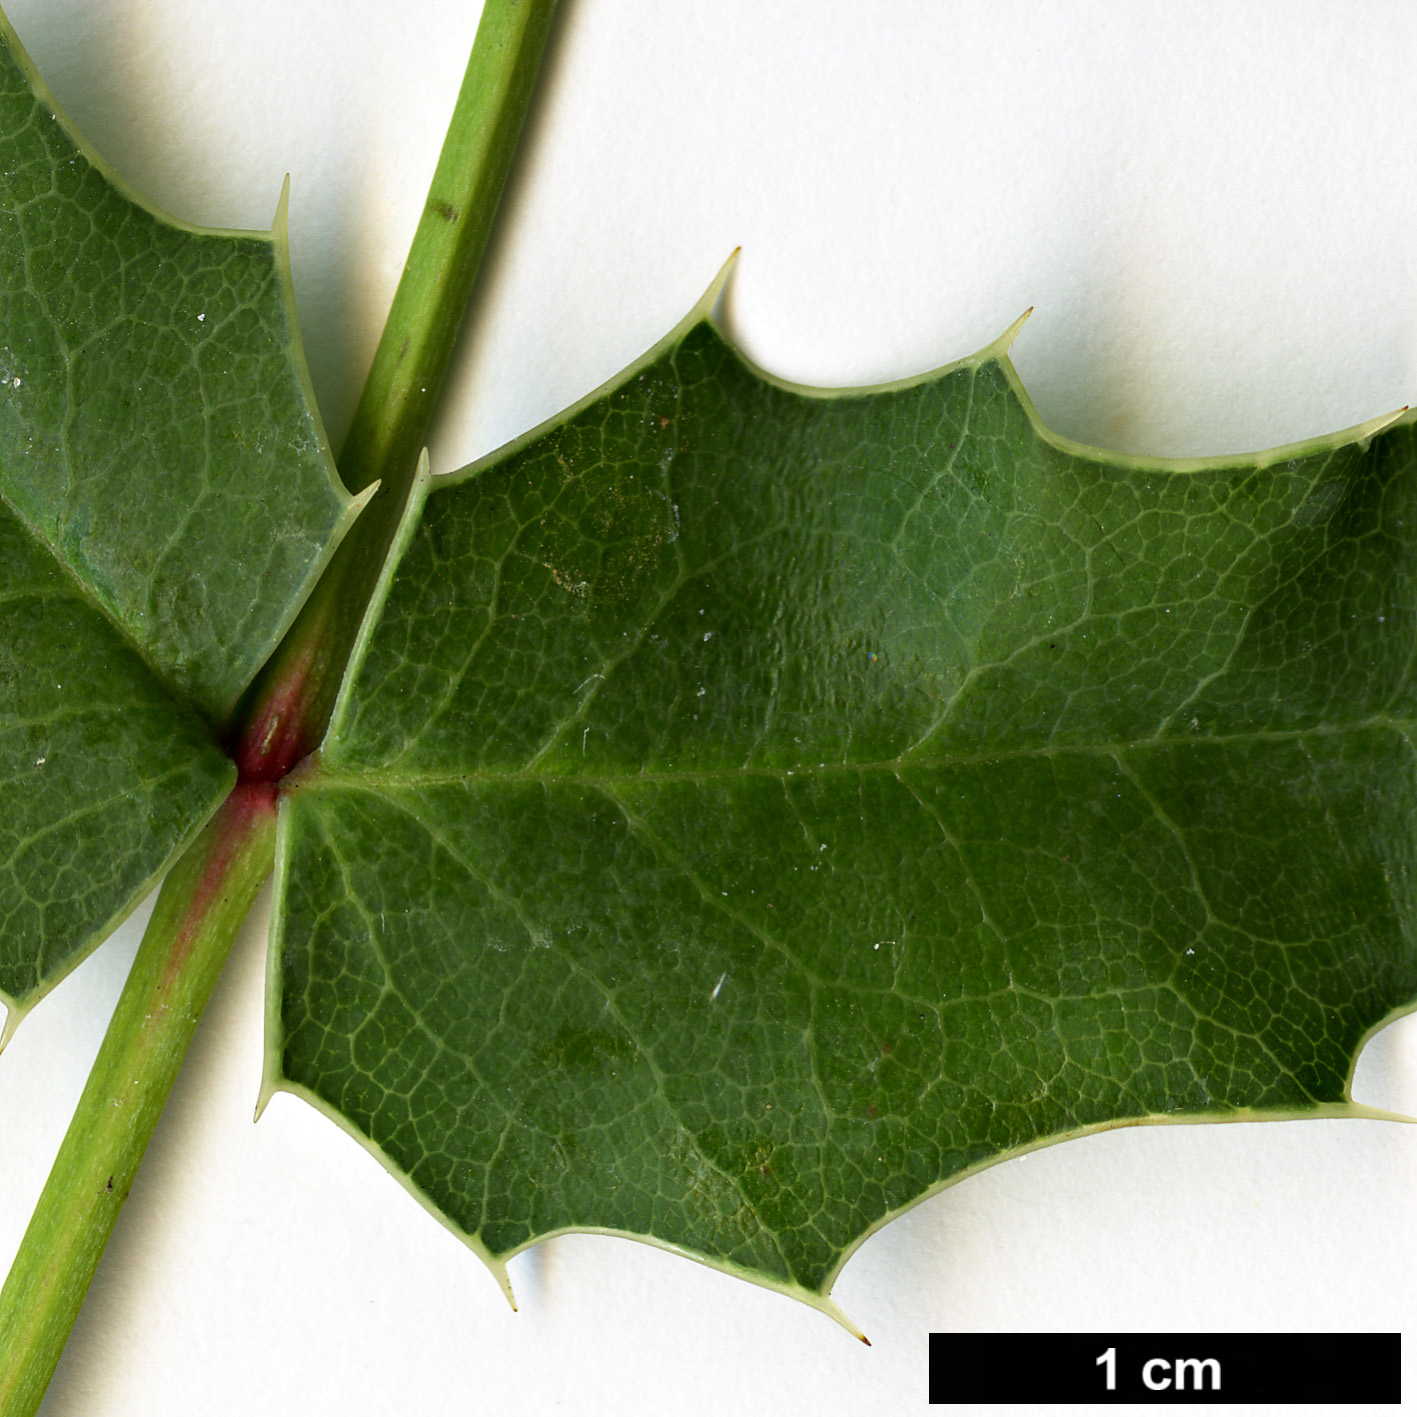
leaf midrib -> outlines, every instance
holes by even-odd
[[[315,762],[307,773],[287,783],[287,790],[303,792],[353,787],[388,789],[511,783],[567,783],[598,787],[623,784],[688,783],[754,778],[782,781],[796,777],[898,773],[920,768],[946,768],[1034,758],[1082,756],[1119,758],[1133,752],[1182,747],[1220,747],[1268,742],[1300,742],[1306,739],[1387,730],[1410,742],[1417,737],[1417,721],[1378,715],[1348,723],[1291,729],[1258,729],[1228,734],[1192,736],[1156,736],[1125,741],[1059,743],[1028,746],[983,748],[976,751],[909,755],[875,761],[808,764],[797,767],[748,766],[608,772],[549,771],[545,769],[473,769],[409,772],[374,769],[339,769]]]
[[[153,677],[165,695],[179,707],[193,714],[209,725],[213,722],[212,715],[172,678],[170,674],[154,660],[147,647],[133,635],[132,631],[79,575],[44,534],[16,506],[4,487],[0,483],[0,505],[32,543],[44,553],[79,599],[98,613]],[[43,591],[37,588],[22,593],[43,596]]]

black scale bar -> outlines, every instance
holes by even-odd
[[[1309,1334],[930,1334],[930,1403],[1134,1403],[1401,1404],[1401,1335],[1397,1333]]]

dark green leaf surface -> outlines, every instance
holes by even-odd
[[[236,773],[197,718],[174,704],[133,650],[13,519],[0,514],[0,802],[0,1001],[7,1005],[6,1030],[12,1030],[28,1007],[122,919],[230,788]]]
[[[296,339],[283,235],[204,230],[177,223],[139,202],[73,134],[0,16],[0,605],[0,995],[11,1007],[11,1021],[126,913],[220,801],[234,773],[213,739],[248,680],[269,655],[351,518],[352,501],[334,478]]]
[[[157,671],[214,720],[221,720],[274,647],[348,516],[350,501],[334,477],[296,339],[282,236],[187,227],[145,207],[79,143],[3,25],[0,67],[0,489],[5,512],[48,550]]]
[[[1349,1112],[1348,1075],[1364,1035],[1417,996],[1413,860],[1413,426],[1410,420],[1243,461],[1130,463],[1043,432],[1000,346],[918,383],[828,396],[779,385],[745,366],[708,323],[691,323],[617,383],[559,421],[429,491],[367,628],[320,764],[286,797],[267,1082],[306,1094],[358,1135],[492,1264],[557,1230],[603,1229],[649,1237],[820,1303],[848,1252],[876,1225],[932,1190],[1020,1149],[1121,1122]]]

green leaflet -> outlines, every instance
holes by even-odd
[[[0,776],[0,1000],[9,1007],[8,1026],[128,912],[225,796],[235,772],[214,741],[243,688],[273,649],[351,519],[355,504],[337,481],[311,397],[294,323],[281,214],[272,234],[205,230],[176,222],[141,203],[75,135],[0,16],[0,418]]]
[[[1352,1113],[1347,1080],[1363,1037],[1417,997],[1413,857],[1413,426],[1410,418],[1242,461],[1132,462],[1055,438],[1040,427],[1000,345],[916,383],[830,394],[787,387],[746,366],[704,317],[707,305],[641,363],[567,415],[424,493],[405,527],[317,767],[290,785],[283,809],[266,1083],[305,1094],[359,1137],[492,1265],[558,1230],[615,1230],[680,1249],[818,1304],[863,1236],[929,1192],[1019,1150],[1121,1122]]]

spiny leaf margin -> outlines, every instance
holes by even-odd
[[[477,1173],[468,1151],[467,1132],[448,1138],[452,1148],[436,1166],[425,1145],[420,1156],[416,1144],[412,1152],[409,1138],[417,1136],[418,1120],[412,1110],[401,1116],[392,1101],[398,1095],[386,1074],[382,1084],[375,1077],[383,1061],[380,1056],[380,1040],[392,1037],[387,1062],[402,1077],[402,1086],[424,1089],[419,1100],[426,1116],[429,1098],[458,1085],[458,1067],[439,1053],[463,1051],[467,1064],[461,1080],[466,1085],[468,1072],[477,1073],[492,1045],[472,1036],[458,1044],[436,1042],[432,1052],[420,1044],[417,1034],[423,1029],[422,1045],[433,1035],[423,1027],[417,1009],[401,997],[406,978],[395,973],[385,960],[379,932],[374,929],[370,910],[375,902],[416,915],[418,928],[413,931],[413,948],[421,946],[439,958],[443,971],[437,988],[455,992],[450,975],[465,972],[468,960],[456,957],[458,942],[439,930],[436,906],[446,903],[449,891],[471,892],[478,897],[477,911],[481,913],[482,939],[464,941],[468,955],[481,952],[477,971],[469,974],[466,986],[472,992],[463,996],[462,1005],[482,991],[505,1011],[515,998],[513,975],[502,978],[499,984],[496,954],[510,953],[521,960],[543,947],[555,932],[544,928],[547,909],[555,917],[555,907],[546,907],[545,896],[576,897],[556,923],[564,928],[578,908],[584,916],[606,922],[613,907],[606,902],[615,894],[613,885],[598,895],[581,889],[585,879],[605,874],[621,863],[615,852],[594,859],[594,869],[587,868],[587,845],[607,828],[595,825],[595,814],[586,803],[604,787],[605,753],[600,753],[601,772],[577,767],[568,745],[542,740],[540,748],[518,768],[513,761],[516,751],[528,751],[524,742],[498,744],[477,763],[453,764],[437,743],[423,752],[420,760],[418,736],[406,737],[402,745],[360,731],[359,712],[366,701],[360,675],[368,673],[372,646],[380,629],[401,565],[416,540],[439,535],[418,522],[431,491],[438,495],[446,488],[471,487],[478,479],[496,476],[500,468],[508,485],[514,478],[519,456],[544,441],[554,441],[557,431],[574,424],[579,417],[654,372],[655,366],[676,350],[706,321],[717,290],[675,332],[617,379],[584,400],[572,410],[450,478],[430,482],[425,475],[366,623],[361,642],[350,668],[321,763],[294,785],[288,797],[277,858],[277,900],[268,992],[266,1081],[263,1096],[268,1097],[274,1090],[290,1090],[310,1100],[375,1154],[444,1224],[460,1235],[493,1269],[505,1287],[505,1260],[550,1235],[576,1230],[627,1234],[704,1261],[782,1291],[842,1318],[827,1296],[842,1265],[854,1250],[880,1224],[979,1168],[1055,1141],[1120,1125],[1199,1120],[1240,1120],[1294,1116],[1374,1116],[1378,1114],[1353,1103],[1348,1091],[1358,1047],[1381,1023],[1411,1008],[1417,995],[1417,959],[1410,943],[1411,912],[1407,901],[1395,902],[1400,917],[1389,921],[1397,935],[1389,931],[1386,991],[1369,992],[1369,999],[1357,1012],[1339,1010],[1349,1021],[1341,1044],[1328,1048],[1317,1092],[1308,1092],[1297,1078],[1287,1093],[1254,1091],[1255,1103],[1238,1105],[1226,1098],[1223,1082],[1214,1096],[1206,1089],[1208,1080],[1202,1080],[1199,1091],[1167,1093],[1162,1087],[1164,1105],[1150,1110],[1130,1105],[1113,1115],[1087,1117],[1086,1107],[1065,1126],[1057,1120],[1030,1135],[1026,1126],[1017,1126],[1004,1142],[955,1149],[952,1163],[933,1177],[899,1174],[891,1192],[872,1198],[873,1215],[858,1217],[847,1233],[838,1231],[824,1244],[814,1244],[811,1262],[798,1266],[764,1263],[761,1255],[746,1255],[744,1248],[704,1243],[704,1228],[686,1235],[692,1227],[678,1226],[678,1235],[650,1227],[595,1223],[593,1218],[539,1227],[525,1215],[529,1207],[523,1207],[521,1235],[506,1227],[490,1237],[485,1211],[478,1211],[493,1185],[490,1161],[482,1170],[483,1202],[465,1191],[454,1195],[448,1188],[455,1173],[467,1172],[470,1182]],[[1276,469],[1279,481],[1287,474],[1307,480],[1307,490],[1289,507],[1287,520],[1323,528],[1353,489],[1350,477],[1339,492],[1330,464],[1365,453],[1374,437],[1388,431],[1401,444],[1400,459],[1411,473],[1412,417],[1379,419],[1349,432],[1290,446],[1250,459],[1132,459],[1093,450],[1047,432],[1007,358],[1007,347],[1017,327],[979,355],[913,380],[865,390],[804,390],[751,369],[739,355],[732,353],[746,376],[771,389],[818,403],[906,392],[967,372],[977,374],[990,366],[996,368],[1022,419],[1040,446],[1067,460],[1085,460],[1103,480],[1112,473],[1144,477],[1155,473],[1165,479],[1185,475],[1227,473],[1235,478],[1254,477],[1263,469]],[[741,1224],[743,1215],[725,1215],[722,1195],[733,1189],[753,1220],[772,1206],[769,1179],[779,1151],[790,1152],[782,1136],[769,1138],[763,1151],[765,1131],[757,1131],[757,1151],[752,1144],[735,1145],[721,1137],[712,1153],[703,1148],[697,1159],[691,1153],[712,1122],[721,1131],[735,1120],[732,1109],[726,1123],[722,1117],[710,1118],[711,1098],[703,1096],[697,1099],[701,1114],[696,1126],[681,1126],[684,1153],[676,1164],[680,1172],[697,1168],[717,1169],[732,1185],[719,1187],[719,1223]],[[427,832],[428,841],[423,848],[424,865],[430,865],[435,854],[439,869],[421,877],[411,892],[400,893],[418,851],[395,867],[392,875],[371,875],[380,851],[398,834],[388,814],[419,811],[415,798],[442,791],[446,795],[485,793],[480,807],[467,795],[462,810],[484,818],[468,838],[479,851],[455,861],[441,848],[442,827]],[[742,828],[743,814],[705,806],[701,794],[697,809],[680,810],[677,820],[688,823],[662,859],[681,866],[705,836],[720,844],[703,850],[698,864],[719,850],[719,878],[711,884],[737,884],[753,880],[753,862],[734,856],[734,845],[722,846],[736,822]],[[638,1040],[644,1037],[643,1021],[652,1016],[654,1002],[636,998],[638,1024],[616,1029],[620,998],[634,992],[636,970],[646,964],[643,955],[603,964],[603,972],[617,977],[610,983],[592,980],[592,992],[599,990],[606,1017],[613,1021],[602,1048],[603,1057],[591,1061],[602,1070],[619,1062],[629,1069],[641,1060]],[[521,1097],[505,1078],[494,1090],[499,1100],[490,1103],[484,1086],[483,1107],[499,1108],[511,1117],[537,1088],[551,1087],[557,1074],[570,1072],[587,1062],[574,1056],[575,1040],[569,1039],[558,1058],[553,1050],[540,1058],[540,1072],[530,1067],[523,1076],[524,1092]],[[986,764],[990,759],[987,723],[972,725],[976,742],[962,741],[957,731],[952,742],[940,738],[939,725],[898,761],[884,765],[904,769],[920,763],[918,749],[923,742],[944,751],[945,758],[959,766]],[[1400,813],[1413,798],[1412,744],[1407,740],[1408,719],[1387,716],[1383,725],[1368,716],[1379,736],[1391,728],[1403,742],[1381,766],[1382,777],[1397,762],[1402,780],[1397,804]],[[362,791],[368,800],[357,810],[372,814],[362,857],[357,850],[347,861],[338,837],[340,831],[354,830],[346,812],[346,820],[339,820],[340,809],[322,813],[320,804],[336,804],[343,793],[349,802]],[[325,950],[334,949],[324,960],[324,971],[313,955],[291,964],[306,946],[292,937],[292,919],[300,918],[303,930],[327,925],[329,918],[344,913],[345,934],[335,946],[327,936]],[[607,793],[614,800],[616,791],[627,788],[653,794],[653,777],[669,791],[675,772],[666,762],[675,755],[661,743],[656,748],[659,761],[650,772],[618,774],[616,788]],[[1104,794],[1098,787],[1092,809],[1100,811],[1102,797],[1120,783],[1139,802],[1151,795],[1149,809],[1179,841],[1183,834],[1148,789],[1149,785],[1136,779],[1135,769],[1117,775]],[[720,972],[713,958],[713,941],[703,934],[692,942],[701,949],[703,978],[695,986],[714,1003],[729,971]],[[915,1061],[938,1067],[941,1052],[960,1041],[937,1029],[927,1038],[907,1038]],[[344,881],[346,898],[334,892],[322,898],[313,882],[306,880],[316,858],[335,861],[337,873]],[[591,825],[569,830],[571,865],[546,852],[545,844],[559,824],[590,811]],[[1182,700],[1188,707],[1205,704],[1218,723],[1228,715],[1232,718],[1246,711],[1213,692],[1207,704],[1198,688]],[[595,949],[568,951],[559,945],[560,965],[570,973],[592,971],[597,967]],[[640,915],[635,918],[642,925],[646,900],[662,899],[668,888],[662,876],[646,887],[642,878],[634,881]],[[534,886],[519,864],[533,856],[546,864],[551,883]],[[1296,743],[1314,736],[1299,730],[1258,728],[1252,723],[1247,731]],[[866,1070],[882,1065],[899,1066],[895,1040],[880,1049],[874,1064],[863,1057],[856,1060]],[[848,860],[870,860],[872,846],[870,833],[853,838],[845,855]],[[913,1155],[920,1149],[902,1145],[898,1135],[892,1143],[898,1172],[910,1173]],[[540,1185],[555,1186],[546,1165],[549,1156],[541,1156],[542,1169],[526,1171],[521,1184],[534,1188]],[[1183,860],[1190,854],[1185,849],[1171,862],[1173,876],[1189,870],[1198,896],[1204,893],[1194,863]],[[793,769],[778,763],[763,771],[790,779],[796,772],[802,780],[812,778],[811,765],[801,759]],[[331,1061],[338,1050],[337,1041],[327,1054],[322,1049],[343,1028],[355,1036],[340,1065]],[[861,872],[863,883],[886,881],[890,863],[882,857]],[[488,934],[514,934],[520,923],[523,943],[497,947],[492,954],[486,948]],[[514,809],[499,814],[487,802],[499,790],[516,796]],[[860,1050],[860,1036],[853,1036],[849,1027],[842,1029],[837,1052]],[[1112,853],[1120,867],[1130,868],[1127,856],[1138,854],[1137,843],[1124,835],[1128,848]],[[1310,807],[1330,812],[1334,802],[1324,799],[1332,784],[1311,795]],[[1192,750],[1184,739],[1151,742],[1150,750],[1170,751],[1179,745],[1181,752]],[[508,1121],[493,1153],[517,1146]],[[521,908],[540,891],[535,907],[543,910],[543,918],[527,919]],[[542,563],[563,592],[570,572]],[[669,1113],[657,1120],[657,1127],[673,1129],[681,1110],[669,1107]],[[897,820],[890,810],[865,813],[877,826]],[[1224,987],[1212,988],[1213,1001],[1233,1010],[1238,1001],[1224,998]],[[703,887],[703,871],[685,867],[679,874]],[[682,1027],[690,1004],[688,992],[676,999]],[[583,713],[574,720],[577,727],[585,727],[582,753],[593,724]],[[303,1030],[306,1035],[294,1050],[300,1055],[292,1067],[292,1030]],[[684,779],[703,780],[703,772],[693,763],[679,775]],[[496,1007],[481,1022],[494,1032],[501,1022]],[[554,811],[548,801],[539,818],[532,798],[558,798]],[[959,890],[971,891],[983,901],[975,882],[959,879],[954,883]],[[568,1122],[552,1150],[560,1151],[575,1126]],[[756,1168],[761,1179],[758,1189],[751,1195],[744,1188]],[[455,820],[447,813],[431,812],[431,819],[447,827]],[[1216,672],[1204,686],[1208,690],[1224,680],[1228,668]],[[768,1081],[757,1079],[759,1098],[773,1096]],[[390,995],[398,997],[398,1006],[390,1012],[378,1013]],[[455,872],[463,877],[455,889],[439,878]],[[544,1015],[544,994],[550,987],[543,978],[543,997],[530,1008]],[[1076,756],[1065,733],[1060,751],[1064,756]],[[1403,708],[1410,708],[1410,683],[1398,686],[1404,695]],[[369,806],[368,792],[385,800],[378,811]],[[487,720],[495,729],[507,728],[507,716]],[[400,690],[398,697],[404,701],[417,704],[422,698]],[[842,826],[841,811],[834,817],[830,811],[821,820]],[[1156,856],[1156,843],[1145,843],[1141,856]],[[619,801],[633,832],[636,829],[632,811]],[[1008,870],[1000,872],[995,884],[1006,887],[1010,878]],[[547,1115],[558,1115],[554,1104],[543,1104],[542,1123]],[[623,711],[617,726],[634,738]],[[652,843],[664,847],[654,830],[641,834]],[[737,1178],[730,1176],[731,1166],[721,1164],[729,1156],[737,1167]],[[602,1155],[598,1164],[613,1169],[614,1146],[609,1161]],[[1361,798],[1374,785],[1370,776],[1357,795]],[[835,1098],[851,1093],[848,1082],[833,1094]],[[417,654],[406,657],[409,665],[427,662]],[[1357,721],[1348,730],[1361,736],[1366,731]],[[662,989],[671,975],[661,975],[653,982]],[[639,696],[651,718],[651,697]],[[656,1068],[652,1047],[644,1051],[652,1068]],[[618,1175],[613,1189],[625,1189],[628,1183]],[[1366,878],[1359,883],[1370,895],[1373,881]],[[1187,830],[1206,830],[1205,822],[1189,824]],[[1273,771],[1264,789],[1274,796]],[[960,861],[965,858],[954,840],[949,841]],[[823,1047],[819,1051],[830,1062],[834,1050]],[[858,1177],[858,1185],[875,1184],[874,1178]],[[753,1092],[755,1083],[738,1079],[741,1086]],[[441,1179],[430,1185],[429,1176],[441,1169]],[[730,932],[746,922],[743,920],[722,927]],[[1244,618],[1248,627],[1254,618],[1254,605]],[[678,1081],[693,1076],[693,1069],[685,1068]],[[819,981],[825,989],[833,982],[824,974]],[[594,1031],[586,1018],[579,1019],[580,1026]],[[1238,650],[1244,632],[1237,637],[1231,654]],[[1278,890],[1288,889],[1282,871]],[[375,692],[378,692],[380,670],[374,673]],[[865,1109],[872,1114],[872,1126],[877,1112],[869,1103]],[[1407,878],[1406,862],[1399,863],[1404,881]],[[382,930],[388,931],[385,915],[379,916]],[[400,622],[405,634],[409,626],[407,615]],[[1294,472],[1307,463],[1307,473],[1302,476]],[[455,831],[466,828],[465,820],[452,827]],[[1012,970],[1009,971],[1008,988],[1014,987]],[[386,654],[382,669],[394,662]],[[1038,806],[1033,804],[1028,813],[1038,815]],[[745,1121],[746,1113],[740,1110],[736,1120]],[[850,762],[839,763],[839,770],[846,771]],[[538,818],[535,828],[526,826],[532,818]],[[663,1033],[655,1044],[663,1051]],[[1193,938],[1184,934],[1185,921],[1178,939]],[[684,740],[676,740],[675,749],[682,749]],[[679,1143],[670,1135],[670,1150]],[[436,996],[425,990],[424,1001]],[[575,1190],[574,1183],[567,1182],[567,1191]],[[1131,776],[1130,788],[1122,779]],[[793,1172],[793,1178],[800,1180],[800,1171]],[[1155,1055],[1147,1066],[1155,1068]],[[456,590],[450,590],[450,598],[456,599]],[[895,883],[885,885],[886,895]],[[1178,923],[1170,922],[1173,935]],[[1141,741],[1131,746],[1147,748]],[[423,607],[437,613],[437,606]],[[774,746],[781,757],[781,743]],[[1007,930],[999,936],[1007,942]],[[1184,961],[1172,961],[1177,969]],[[375,977],[383,974],[382,986]],[[1046,1027],[1039,1036],[1046,1039]]]

